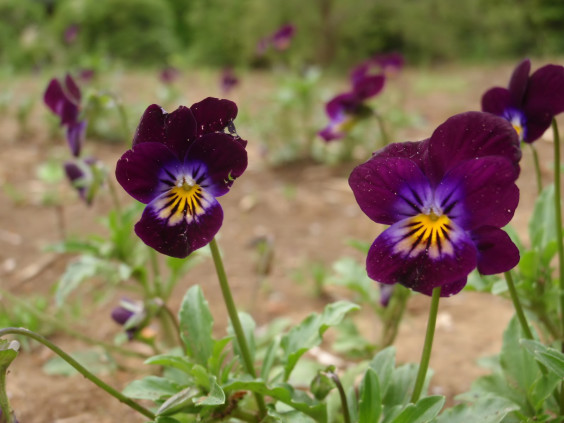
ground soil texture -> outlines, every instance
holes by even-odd
[[[249,139],[250,166],[229,194],[220,200],[226,213],[220,240],[235,299],[242,309],[250,311],[260,325],[280,316],[287,316],[296,322],[311,312],[321,310],[327,299],[313,296],[312,285],[298,285],[292,277],[293,272],[311,262],[331,263],[343,255],[359,255],[344,243],[350,237],[370,242],[382,231],[358,209],[346,179],[355,162],[334,167],[312,164],[272,168],[265,164]],[[39,199],[48,188],[36,178],[36,166],[48,158],[66,153],[62,140],[49,140],[45,134],[42,105],[38,102],[29,135],[20,138],[12,115],[0,120],[0,183],[10,190],[0,190],[0,286],[25,299],[42,294],[51,301],[51,290],[71,258],[44,252],[44,247],[60,240],[60,229],[55,208],[42,205]],[[513,312],[509,301],[489,295],[463,292],[441,302],[431,367],[435,370],[431,388],[434,393],[447,395],[451,404],[454,396],[468,389],[472,381],[485,371],[475,364],[477,359],[494,354],[500,350],[502,333]],[[46,348],[35,346],[21,352],[13,364],[8,379],[8,393],[21,423],[140,422],[144,419],[81,377],[49,376],[42,371],[43,364],[54,355]],[[407,91],[406,109],[423,117],[422,124],[398,132],[397,141],[422,139],[430,135],[436,126],[455,113],[479,109],[480,94],[490,86],[507,84],[512,64],[497,67],[445,68],[424,71],[434,78],[434,88],[418,93],[421,71],[407,70],[402,77]],[[418,361],[424,336],[429,298],[416,294],[411,299],[396,342],[398,362]],[[63,187],[65,231],[72,235],[105,232],[96,219],[110,208],[109,195],[101,195],[92,208],[86,208],[68,187]],[[214,312],[217,334],[223,334],[226,319],[211,259],[196,268],[180,283],[170,306],[176,311],[186,289],[197,282],[201,284]],[[119,329],[109,318],[109,313],[121,294],[117,291],[100,304],[82,303],[82,319],[68,322],[75,328],[95,338],[111,342]],[[524,236],[535,196],[535,185],[530,151],[525,150],[520,180],[521,202],[512,225]],[[275,261],[267,281],[269,290],[258,290],[255,251],[248,246],[260,236],[269,236],[274,242]],[[156,85],[148,75],[122,75],[120,82],[127,102],[140,102],[141,108],[155,101],[150,90],[139,94],[138,86]],[[108,383],[120,389],[143,372],[141,360],[124,360],[124,369],[102,376]],[[254,83],[243,83],[235,97],[241,108],[251,104],[255,90],[268,85],[268,76],[256,75]],[[97,144],[89,148],[112,169],[117,159],[126,149],[126,145]],[[550,180],[552,143],[548,139],[537,142],[545,183]],[[50,338],[67,351],[86,349],[86,344],[56,331]],[[18,93],[41,96],[42,82],[30,78],[17,80]],[[185,75],[185,83],[192,87],[190,96],[196,100],[208,95]],[[378,331],[377,322],[365,320],[362,324],[368,332]],[[328,292],[333,299],[342,298],[343,292]],[[10,192],[22,193],[18,200]],[[130,201],[123,193],[122,202]]]

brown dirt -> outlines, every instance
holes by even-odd
[[[250,163],[248,171],[236,183],[231,193],[220,200],[226,214],[220,240],[235,299],[242,309],[250,310],[260,325],[282,315],[297,321],[311,312],[322,309],[324,300],[313,296],[311,286],[297,286],[291,275],[294,270],[314,261],[329,264],[343,255],[358,255],[343,242],[350,237],[371,242],[380,231],[358,208],[346,182],[353,164],[332,167],[312,165],[273,169],[263,164],[251,138],[249,143]],[[55,209],[41,205],[40,196],[47,188],[36,178],[35,167],[50,156],[65,157],[65,147],[46,137],[43,104],[36,104],[31,135],[19,139],[12,114],[0,121],[0,184],[22,194],[18,202],[4,190],[0,192],[0,286],[24,298],[38,294],[48,296],[69,259],[44,252],[43,247],[61,239]],[[493,296],[464,292],[442,302],[431,365],[435,372],[431,389],[450,398],[468,389],[472,380],[484,372],[475,364],[478,358],[494,354],[500,350],[502,332],[512,314],[512,307],[507,301]],[[21,353],[12,365],[8,380],[8,392],[20,421],[25,423],[134,422],[143,422],[142,418],[80,377],[47,376],[40,368],[53,354],[38,346]],[[491,85],[506,85],[512,65],[499,67],[447,68],[424,71],[408,71],[402,77],[406,99],[406,109],[423,117],[423,125],[399,131],[397,140],[425,138],[440,123],[454,113],[478,109],[480,94]],[[429,298],[416,294],[411,300],[396,343],[399,362],[418,361],[423,341]],[[64,212],[67,234],[104,233],[96,218],[110,208],[108,195],[101,195],[92,208],[87,208],[76,199],[71,189],[65,186],[58,191],[64,196]],[[195,282],[200,283],[213,309],[218,334],[227,319],[218,292],[212,261],[206,261],[189,274],[178,286],[170,307],[177,310],[184,291]],[[87,298],[83,299],[83,318],[68,323],[88,335],[110,342],[119,330],[109,317],[109,311],[118,297],[117,293],[100,305],[93,305]],[[264,234],[274,239],[276,261],[267,281],[270,290],[257,292],[254,251],[249,246],[253,239]],[[530,152],[525,150],[521,180],[521,203],[512,224],[524,235],[536,192]],[[128,103],[137,102],[140,109],[153,101],[156,84],[148,75],[132,75],[113,81]],[[253,76],[254,83],[243,86],[235,97],[241,110],[255,107],[256,88],[271,83],[264,75]],[[102,377],[119,390],[140,374],[141,361],[127,360],[127,368]],[[122,145],[92,144],[88,148],[106,161],[111,169],[126,147]],[[15,82],[19,95],[41,95],[44,81],[20,79]],[[549,181],[552,149],[549,140],[538,141],[545,178]],[[85,344],[58,333],[51,338],[64,349],[72,351],[86,348]],[[185,75],[185,86],[191,87],[190,99],[204,98],[204,89]],[[377,323],[366,321],[362,325],[370,328]],[[209,85],[210,78],[200,78]]]

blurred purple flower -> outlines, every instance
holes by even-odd
[[[224,95],[228,95],[231,90],[239,83],[239,80],[231,68],[227,68],[223,70],[221,78],[221,90]]]
[[[208,244],[220,229],[223,219],[223,211],[216,198],[227,193],[236,178],[242,175],[247,165],[246,141],[230,134],[234,132],[233,121],[238,113],[236,103],[209,97],[189,107],[181,106],[170,114],[157,105],[152,105],[147,108],[136,131],[131,149],[123,154],[116,166],[116,179],[132,197],[147,205],[140,220],[135,226],[135,232],[146,244],[165,255],[181,258],[187,257],[190,253]],[[226,127],[230,133],[224,133]]]
[[[166,84],[172,84],[180,75],[180,71],[176,68],[171,66],[165,67],[167,68],[162,69],[159,75],[160,81]]]
[[[326,112],[330,120],[329,125],[318,133],[327,142],[343,138],[354,126],[358,121],[371,115],[373,110],[365,104],[366,100],[377,95],[383,88],[385,80],[384,75],[369,76],[359,77],[352,81],[353,88],[351,92],[338,95],[329,101],[326,106]]]
[[[257,56],[263,56],[266,52],[268,50],[269,44],[269,39],[267,38],[261,38],[257,43],[255,51]]]
[[[519,251],[502,228],[511,220],[519,200],[519,191],[515,183],[519,173],[520,148],[517,134],[506,121],[488,113],[468,112],[451,117],[437,128],[428,140],[391,144],[373,154],[372,158],[355,168],[349,177],[349,184],[362,211],[373,221],[390,226],[376,238],[369,250],[366,262],[368,276],[378,282],[390,285],[398,283],[429,296],[436,287],[442,287],[441,297],[457,294],[466,284],[468,274],[474,269],[486,275],[508,271],[519,263]]]
[[[404,65],[404,57],[399,53],[390,53],[375,56],[363,62],[352,70],[351,75],[351,79],[353,82],[371,75],[376,75],[383,74],[386,76],[391,76],[400,72]]]
[[[388,307],[390,301],[394,291],[394,285],[380,284],[378,284],[380,289],[380,295],[379,302],[382,307]]]
[[[296,30],[294,25],[290,24],[286,24],[281,27],[271,36],[271,40],[272,44],[276,50],[282,51],[288,49],[295,34]]]
[[[44,95],[44,102],[61,120],[61,126],[66,127],[67,134],[67,141],[72,154],[77,158],[80,154],[87,123],[85,120],[78,121],[80,111],[81,93],[79,88],[71,76],[67,74],[62,84],[58,79],[52,79],[49,83]]]
[[[64,33],[64,40],[67,45],[73,44],[76,40],[80,29],[78,25],[76,24],[71,24],[71,25],[67,27]]]
[[[141,325],[146,318],[146,312],[143,303],[133,301],[127,298],[123,298],[120,302],[119,306],[114,308],[111,313],[111,316],[114,321],[125,328],[125,331],[129,340],[132,340],[137,332],[142,329]]]
[[[533,74],[529,76],[531,64],[529,59],[525,59],[514,70],[510,80],[508,88],[496,87],[490,89],[482,96],[482,110],[502,117],[510,122],[518,134],[521,141],[531,143],[540,138],[549,127],[555,115],[564,112],[564,66],[547,65],[536,70]]]
[[[100,176],[101,169],[99,169],[101,162],[95,158],[92,157],[84,159],[79,159],[72,161],[67,161],[64,165],[65,174],[72,185],[78,192],[80,197],[87,205],[91,205],[95,195],[103,180]]]
[[[92,69],[86,68],[81,70],[80,69],[79,76],[78,74],[80,80],[86,83],[90,82],[94,77],[95,73],[96,72]]]

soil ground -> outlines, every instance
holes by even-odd
[[[328,265],[344,255],[360,256],[344,242],[352,237],[370,243],[381,230],[360,211],[347,184],[348,175],[355,163],[330,167],[313,164],[273,168],[263,162],[253,140],[249,139],[250,166],[229,194],[220,200],[226,214],[220,240],[234,296],[241,309],[249,310],[260,325],[284,315],[296,322],[312,311],[319,311],[328,299],[313,296],[312,285],[298,285],[292,276],[295,270],[316,262]],[[52,289],[71,257],[44,252],[44,247],[61,239],[56,209],[43,205],[40,199],[49,188],[36,177],[36,167],[48,158],[66,154],[62,140],[52,141],[46,135],[43,105],[37,102],[29,135],[19,138],[13,113],[0,119],[0,184],[6,188],[0,192],[0,287],[26,299],[42,295],[52,303]],[[463,292],[441,302],[431,366],[435,374],[431,386],[432,392],[446,395],[451,403],[454,396],[468,389],[472,381],[485,372],[476,363],[477,359],[500,351],[502,333],[512,315],[511,303],[501,298],[477,293]],[[143,419],[81,377],[50,376],[44,373],[41,366],[53,355],[40,346],[22,351],[13,364],[8,379],[8,393],[21,423],[139,422]],[[397,131],[397,141],[427,138],[436,126],[455,113],[478,109],[481,94],[492,85],[506,85],[512,69],[511,65],[445,68],[422,71],[408,70],[401,76],[407,94],[405,110],[423,117],[420,125]],[[71,235],[105,233],[97,218],[110,208],[109,195],[101,195],[90,209],[79,201],[70,187],[61,187],[65,232]],[[410,301],[395,344],[399,362],[418,361],[424,336],[429,297],[414,295]],[[214,313],[217,334],[221,334],[226,320],[211,259],[195,267],[177,287],[171,306],[176,311],[186,289],[197,282],[201,285]],[[85,300],[80,318],[66,323],[90,336],[111,343],[119,328],[108,317],[120,294],[116,292],[99,305]],[[520,185],[521,201],[512,225],[524,236],[535,196],[535,184],[531,154],[527,148],[524,154]],[[275,260],[267,280],[269,290],[258,290],[255,252],[249,245],[259,236],[268,236],[274,241]],[[153,101],[147,75],[122,75],[119,84],[127,103],[139,102],[141,108]],[[102,377],[119,390],[141,373],[142,361],[126,360],[124,368]],[[252,107],[254,91],[269,83],[265,75],[255,75],[252,83],[243,84],[234,97],[240,108]],[[112,168],[128,145],[97,144],[90,148]],[[550,181],[552,144],[544,138],[537,143],[545,182]],[[27,78],[16,81],[18,95],[42,96],[43,82]],[[56,331],[50,338],[67,351],[86,349],[86,344]],[[208,95],[185,75],[179,86],[190,86],[190,97],[197,100]],[[369,331],[378,331],[377,322],[366,320],[361,323]],[[2,81],[3,89],[11,88],[9,81]],[[342,292],[329,293],[336,299]],[[122,202],[130,201],[123,193]],[[245,128],[237,127],[244,136]],[[7,307],[10,303],[0,298]]]

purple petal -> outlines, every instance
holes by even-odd
[[[477,267],[479,272],[486,275],[489,275],[508,271],[517,265],[520,259],[519,251],[508,235],[503,230],[493,227],[485,226],[472,231],[471,236],[477,246],[478,252],[478,262]]]
[[[491,156],[463,162],[448,172],[437,188],[435,194],[436,201],[441,205],[442,211],[464,229],[469,230],[485,225],[500,227],[506,225],[512,218],[519,201],[519,191],[514,182],[516,177],[513,166],[509,161],[502,157],[496,156]]]
[[[215,132],[223,132],[229,123],[235,119],[238,113],[238,109],[236,104],[229,100],[209,97],[199,102],[194,104],[190,108],[197,122],[197,126],[198,136],[208,133]]]
[[[362,211],[371,219],[378,223],[387,224],[392,224],[406,217],[418,214],[422,208],[431,202],[432,194],[429,182],[421,170],[413,161],[403,158],[378,158],[373,158],[367,162],[356,167],[352,172],[349,178],[349,184]]]
[[[80,90],[78,86],[70,74],[66,74],[65,79],[65,84],[66,92],[68,95],[69,100],[76,104],[80,104],[81,98],[81,94]]]
[[[428,248],[428,242],[419,238],[415,240],[410,232],[410,224],[412,219],[404,219],[385,230],[373,243],[368,253],[367,260],[367,272],[369,277],[381,283],[390,284],[399,283],[413,290],[429,295],[433,288],[440,286],[447,286],[443,296],[450,295],[454,289],[449,287],[464,278],[477,266],[477,250],[469,235],[451,221],[447,238],[442,238],[441,248]]]
[[[230,135],[219,133],[211,133],[198,138],[193,144],[191,148],[188,152],[185,161],[203,162],[207,168],[206,176],[212,181],[212,187],[209,188],[211,193],[216,197],[223,195],[228,192],[235,179],[242,175],[247,166],[247,153],[244,147],[235,139]]]
[[[392,143],[381,149],[373,153],[373,158],[388,158],[393,157],[402,158],[406,158],[416,163],[425,172],[425,164],[427,160],[428,138],[427,140],[414,142],[412,141]]]
[[[518,135],[510,123],[506,120],[489,113],[475,112],[466,112],[450,118],[436,129],[429,140],[428,151],[430,162],[430,166],[426,173],[433,184],[438,184],[446,173],[461,162],[491,155],[505,156],[513,165],[517,176],[519,172],[518,163],[521,157]]]
[[[68,125],[67,130],[67,141],[72,154],[76,157],[80,156],[82,146],[87,125],[87,120],[82,120],[84,121],[73,122]]]
[[[208,244],[218,232],[221,226],[223,218],[223,211],[218,202],[212,197],[203,214],[193,217],[188,223],[186,219],[180,220],[177,224],[171,225],[168,220],[160,217],[159,213],[162,209],[159,203],[163,201],[161,196],[145,208],[142,218],[135,226],[135,231],[144,243],[161,253],[173,257],[184,258],[194,251]]]
[[[44,94],[44,102],[55,114],[60,115],[61,113],[62,102],[66,99],[60,83],[57,79],[51,79]]]
[[[112,310],[111,315],[112,319],[117,323],[121,325],[125,325],[126,322],[132,317],[134,313],[131,310],[127,309],[120,305]]]
[[[403,68],[405,60],[402,54],[395,52],[391,53],[376,56],[371,60],[381,68],[383,72],[387,73],[390,72],[397,72]]]
[[[181,166],[181,163],[172,151],[162,144],[146,142],[146,143],[138,144],[130,150],[126,151],[118,161],[116,167],[116,177],[121,186],[133,197],[137,200],[146,204],[150,202],[168,188],[161,179],[167,176],[166,169],[172,170]]]
[[[358,108],[361,103],[361,101],[358,96],[354,93],[345,93],[336,96],[329,101],[326,105],[326,112],[330,119],[338,119],[342,118],[343,114],[347,113],[351,113]]]
[[[458,280],[445,284],[441,286],[441,297],[449,297],[458,293],[464,288],[467,282],[467,276]],[[420,292],[431,297],[433,289],[422,289]]]
[[[524,59],[515,69],[512,74],[508,87],[513,105],[517,106],[522,104],[526,92],[529,79],[529,75],[531,66],[531,63],[529,59]]]
[[[340,124],[342,122],[331,122],[327,127],[322,130],[318,132],[318,135],[324,139],[324,141],[328,142],[344,138],[347,133],[343,131]]]
[[[289,24],[284,25],[278,30],[274,33],[271,39],[273,45],[276,49],[281,51],[287,49],[290,45],[290,43],[295,33],[295,26]]]
[[[196,137],[196,121],[190,109],[184,106],[181,106],[170,114],[165,112],[160,106],[153,104],[146,109],[137,128],[133,141],[133,146],[143,143],[152,142],[163,144],[170,148],[180,158],[184,157],[191,143]]]
[[[87,184],[88,183],[87,179],[86,168],[77,164],[77,163],[68,161],[64,163],[64,167],[65,173],[67,177],[73,186],[78,191],[79,195],[82,200],[86,200]]]
[[[380,284],[378,284],[380,289],[380,293],[379,302],[382,307],[386,307],[388,306],[394,291],[394,285]]]
[[[511,98],[511,94],[509,90],[505,88],[498,87],[494,87],[487,91],[482,97],[481,102],[483,111],[494,114],[498,116],[503,116],[505,112],[508,108],[513,108],[517,106],[512,102]]]
[[[357,79],[353,85],[353,91],[359,99],[367,99],[376,95],[383,89],[385,78],[383,75],[378,75],[374,76],[369,76],[362,78]]]

